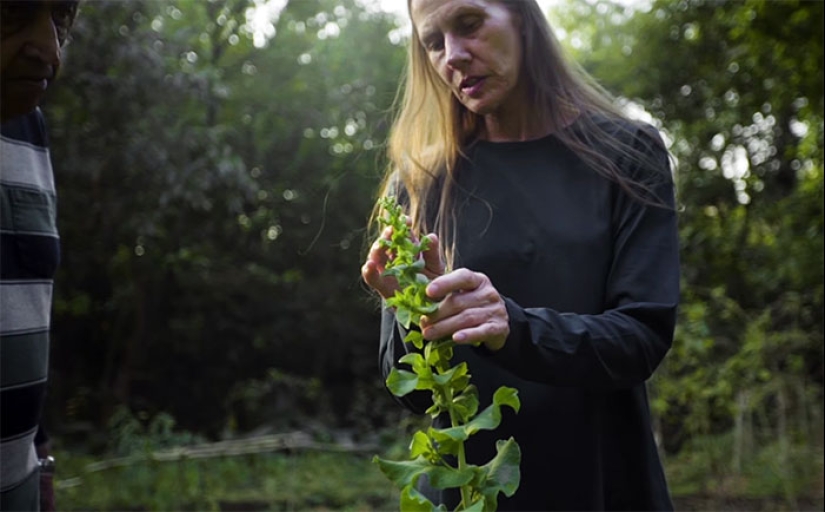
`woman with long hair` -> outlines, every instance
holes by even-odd
[[[521,483],[515,495],[498,502],[501,510],[665,510],[673,508],[652,432],[645,384],[672,345],[679,291],[677,219],[668,151],[653,126],[630,120],[600,86],[564,54],[536,0],[408,0],[413,28],[406,75],[399,91],[397,114],[388,142],[389,169],[378,195],[399,197],[414,231],[431,239],[430,249],[422,253],[430,298],[440,303],[436,312],[421,319],[425,339],[452,338],[456,343],[454,361],[467,361],[483,408],[501,384],[519,389],[521,412],[506,415],[496,432],[481,432],[466,443],[467,461],[482,464],[494,456],[495,439],[513,436],[522,448]],[[385,377],[411,347],[390,308],[383,308],[379,356]],[[368,250],[361,277],[383,298],[391,298],[399,285],[383,272],[390,256],[377,242]],[[428,408],[429,395],[414,393],[398,401],[419,413]],[[424,481],[423,491],[435,502],[455,507],[456,493],[428,489]]]

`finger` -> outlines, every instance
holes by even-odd
[[[470,291],[478,288],[488,280],[485,275],[462,268],[436,278],[427,287],[426,292],[428,297],[435,301],[441,301],[445,299],[448,294],[460,291]]]
[[[436,234],[432,233],[426,236],[430,241],[428,249],[421,254],[425,263],[424,271],[428,278],[433,279],[444,274],[445,270],[445,265],[441,257],[439,245],[439,240]]]
[[[362,278],[370,287],[375,288],[380,285],[380,275],[381,273],[378,267],[374,261],[368,260],[363,265],[361,269],[361,274]]]
[[[491,351],[496,351],[502,348],[506,342],[510,332],[508,323],[504,322],[490,322],[471,328],[459,330],[453,334],[452,339],[458,344],[471,344],[484,343]]]
[[[476,290],[470,292],[458,291],[448,294],[446,298],[441,302],[437,311],[429,315],[427,321],[432,323],[460,314],[465,311],[480,308],[484,308],[494,304],[498,301],[498,296],[493,289],[491,294],[481,290]]]
[[[454,334],[463,330],[470,329],[495,321],[501,321],[496,308],[492,306],[485,306],[483,307],[475,307],[461,310],[455,314],[446,316],[438,315],[438,317],[431,315],[425,321],[421,323],[422,333],[426,339],[431,340],[452,337]]]
[[[480,274],[483,284],[474,290],[466,291],[461,290],[450,292],[444,300],[440,301],[437,311],[422,318],[422,328],[426,325],[434,325],[451,317],[464,315],[469,311],[485,311],[489,313],[489,318],[500,317],[506,320],[507,316],[506,309],[502,298],[498,292],[484,275]],[[432,338],[444,337],[466,325],[440,324],[447,327],[439,327],[437,332]],[[487,319],[480,318],[478,324]]]
[[[383,278],[383,273],[388,263],[390,257],[386,249],[381,245],[379,237],[370,248],[367,258],[362,268],[362,276],[365,282],[380,292],[385,287],[382,283]]]
[[[375,261],[367,260],[361,270],[362,278],[365,282],[368,285],[381,295],[385,299],[392,297],[398,288],[396,279],[392,277],[383,276],[383,267],[380,267]]]
[[[385,230],[379,238],[372,245],[368,254],[368,260],[373,261],[379,264],[381,268],[385,267],[391,256],[388,248],[382,245],[382,241],[389,241],[389,237],[391,236],[391,230]]]
[[[386,247],[385,243],[391,242],[393,232],[392,227],[388,226],[383,230],[376,241],[376,243],[381,249]]]

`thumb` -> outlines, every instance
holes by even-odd
[[[429,248],[423,252],[422,255],[425,265],[425,271],[437,277],[444,274],[445,270],[445,265],[441,257],[438,236],[433,233],[426,236],[430,239]]]

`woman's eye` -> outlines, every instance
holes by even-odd
[[[475,30],[480,26],[481,22],[480,18],[472,17],[468,18],[462,19],[458,26],[459,30],[463,33],[467,33],[471,32]]]
[[[425,48],[429,51],[438,51],[443,49],[443,38],[430,38],[424,42]]]

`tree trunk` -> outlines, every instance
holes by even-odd
[[[736,404],[736,413],[734,431],[733,462],[732,466],[736,475],[741,475],[742,471],[742,464],[745,441],[747,435],[745,431],[746,429],[746,418],[748,414],[749,391],[740,389],[737,393]]]

